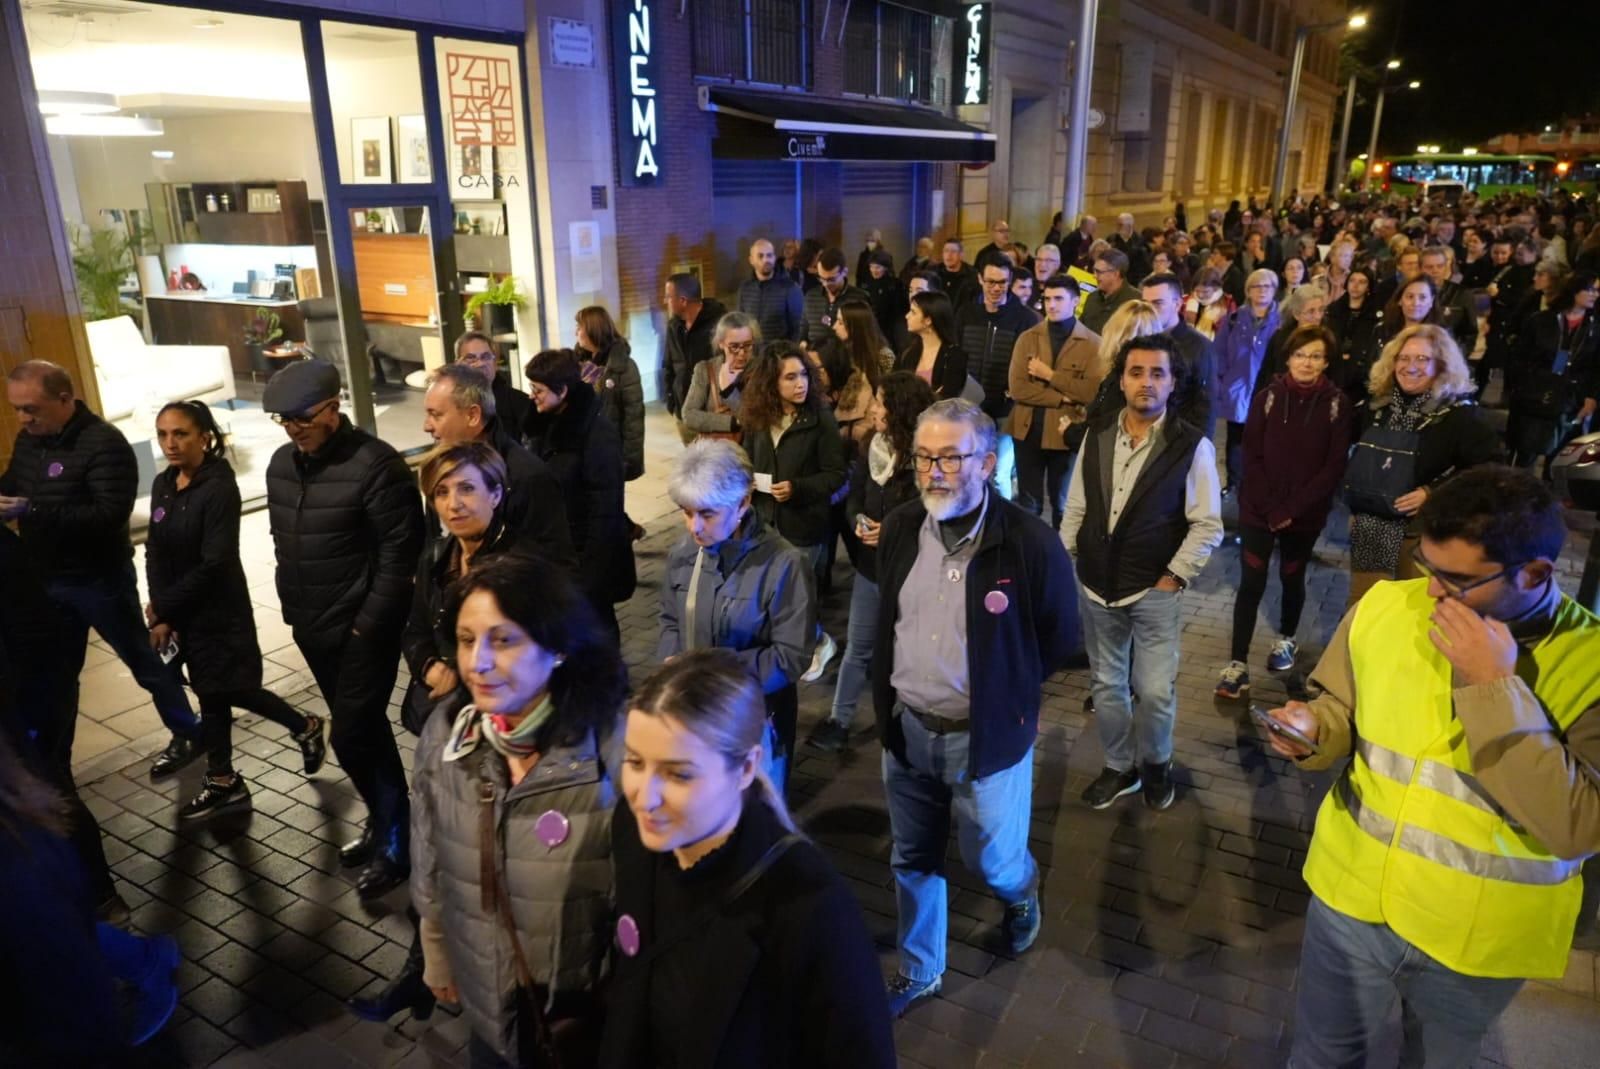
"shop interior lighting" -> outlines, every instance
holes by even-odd
[[[115,113],[120,109],[117,99],[113,94],[99,92],[46,90],[38,92],[39,110],[46,115],[102,115]]]
[[[165,131],[161,119],[130,115],[79,115],[48,115],[45,122],[47,133],[68,136],[135,137],[161,136]]]

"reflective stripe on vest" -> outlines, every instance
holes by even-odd
[[[1523,830],[1520,824],[1499,806],[1473,775],[1436,761],[1423,759],[1415,784],[1436,792],[1505,820],[1518,830]],[[1405,786],[1410,784],[1418,762],[1395,751],[1375,744],[1365,739],[1356,739],[1355,750],[1373,772]]]
[[[1409,824],[1405,825],[1396,841],[1396,824],[1390,818],[1363,804],[1349,776],[1340,777],[1337,786],[1341,797],[1359,828],[1388,847],[1399,849],[1472,876],[1509,882],[1545,886],[1561,884],[1575,875],[1581,867],[1581,861],[1539,860],[1506,857],[1476,850],[1440,834]]]

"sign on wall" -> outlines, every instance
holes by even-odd
[[[593,69],[595,65],[595,47],[593,30],[589,22],[552,17],[547,18],[550,60],[553,67],[573,69]]]
[[[612,0],[610,28],[615,86],[614,99],[619,179],[624,186],[646,186],[658,184],[662,179],[660,112],[657,93],[663,64],[661,56],[662,44],[657,35],[661,0]]]
[[[986,105],[989,101],[989,84],[992,28],[991,23],[992,10],[986,0],[978,2],[963,3],[957,23],[953,61],[954,69],[952,78],[956,102],[961,105]]]

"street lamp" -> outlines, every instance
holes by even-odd
[[[1269,198],[1269,206],[1273,211],[1281,200],[1286,173],[1291,134],[1307,40],[1312,33],[1344,27],[1349,30],[1360,30],[1367,26],[1367,15],[1357,13],[1342,21],[1305,25],[1296,30],[1294,52],[1287,87],[1281,132]]]
[[[1368,154],[1369,160],[1377,160],[1377,142],[1383,112],[1383,108],[1386,92],[1391,87],[1387,82],[1379,85],[1369,143]],[[1363,179],[1364,188],[1371,188],[1372,172],[1370,165]],[[1420,89],[1422,82],[1418,80],[1411,80],[1405,87],[1411,90]]]

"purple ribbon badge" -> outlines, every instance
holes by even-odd
[[[152,514],[152,522],[159,523],[163,521],[167,513],[164,507],[157,507]]]
[[[995,615],[1003,614],[1009,608],[1009,597],[1001,590],[992,590],[985,595],[983,605],[988,612]]]
[[[563,814],[555,810],[548,810],[538,817],[534,826],[536,835],[545,846],[552,849],[566,841],[570,832],[570,822]]]
[[[638,955],[642,944],[640,932],[636,921],[629,914],[624,914],[618,920],[616,926],[616,935],[618,946],[627,957],[634,957]]]
[[[57,461],[51,463],[47,469],[47,477],[54,478],[61,476],[64,471],[64,466],[61,462]]]

